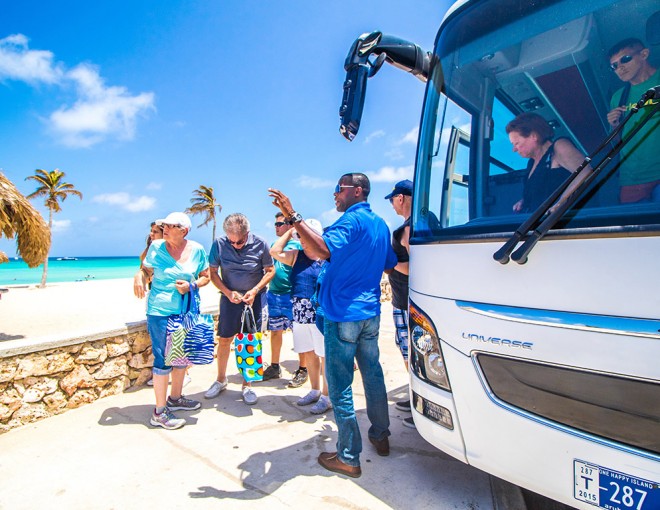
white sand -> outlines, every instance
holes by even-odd
[[[48,341],[89,335],[124,328],[129,324],[145,320],[146,316],[146,303],[133,295],[133,279],[119,279],[115,280],[97,280],[69,283],[51,283],[44,289],[33,287],[13,287],[0,298],[0,350],[23,342]],[[214,285],[210,284],[200,290],[202,310],[209,313],[217,310],[219,302],[219,294]]]

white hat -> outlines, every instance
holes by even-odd
[[[321,223],[319,220],[312,218],[308,219],[303,220],[307,225],[309,227],[318,234],[321,235],[323,234],[323,228]]]
[[[160,226],[164,224],[177,225],[188,230],[192,229],[191,228],[191,221],[185,213],[181,212],[171,212],[166,218],[157,220],[155,223]]]
[[[312,218],[313,219],[305,219],[303,222],[315,232],[322,236],[323,232],[323,229],[320,221]],[[294,231],[291,238],[299,240],[300,238],[298,232]]]

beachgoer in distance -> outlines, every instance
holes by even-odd
[[[368,433],[369,439],[380,456],[389,455],[389,420],[386,388],[379,358],[378,340],[380,317],[380,284],[383,272],[396,266],[397,259],[390,242],[390,232],[384,221],[372,211],[367,201],[370,190],[369,178],[361,173],[348,173],[341,177],[334,191],[336,210],[344,214],[320,235],[302,221],[302,216],[295,211],[288,197],[278,190],[268,189],[274,203],[293,224],[305,247],[305,253],[311,258],[328,260],[318,295],[319,303],[323,309],[326,362],[326,375],[338,429],[337,452],[322,452],[317,461],[328,470],[354,477],[361,476],[360,457],[362,442],[354,405],[351,385],[354,377],[353,364],[356,359],[362,376],[367,406],[367,415],[371,423]]]
[[[651,119],[642,127],[629,144],[623,147],[620,153],[619,175],[620,193],[619,199],[621,203],[631,203],[649,201],[660,201],[660,165],[658,161],[658,147],[660,147],[660,116],[656,114],[655,119]],[[609,50],[608,55],[611,69],[625,85],[613,94],[607,119],[612,128],[616,128],[626,112],[630,110],[647,90],[660,84],[660,72],[649,61],[650,50],[638,39],[630,38],[621,41]],[[652,104],[656,104],[658,99],[647,101],[640,113],[626,124],[622,133],[623,137],[647,116]]]
[[[182,212],[174,212],[156,223],[163,226],[163,239],[152,242],[141,267],[134,279],[134,293],[139,298],[144,298],[147,292],[147,282],[152,281],[152,288],[148,294],[147,309],[147,328],[151,339],[154,358],[153,370],[154,390],[156,398],[156,407],[150,419],[151,425],[171,429],[181,428],[185,423],[185,419],[175,417],[173,411],[178,410],[192,411],[201,408],[200,402],[184,397],[182,391],[186,367],[172,367],[165,364],[166,331],[169,316],[181,314],[184,301],[183,297],[193,289],[201,287],[209,283],[208,259],[203,248],[199,243],[185,239],[191,228],[190,218]],[[167,396],[168,381],[170,373],[172,374],[171,395]]]
[[[271,364],[265,368],[263,375],[264,381],[281,377],[281,369],[279,365],[284,331],[291,328],[293,317],[291,297],[291,283],[289,277],[292,268],[274,259],[275,274],[268,286],[268,330],[270,334],[271,350]],[[307,371],[303,357],[299,355],[299,366],[288,386],[295,387],[303,385],[307,378]],[[275,231],[278,239],[293,227],[285,218],[282,213],[278,212],[275,216]],[[289,236],[289,241],[285,247],[286,250],[301,249],[300,243]]]
[[[311,414],[321,414],[327,412],[331,407],[328,395],[327,382],[325,375],[325,352],[323,335],[316,326],[316,313],[311,299],[315,292],[318,278],[324,262],[308,257],[304,251],[304,240],[301,249],[287,249],[291,239],[299,238],[298,233],[291,229],[278,239],[271,248],[270,252],[274,259],[292,269],[291,273],[293,308],[293,337],[294,349],[302,358],[309,371],[309,379],[312,390],[297,401],[297,405],[302,406],[314,404],[310,409]],[[314,219],[309,219],[304,222],[315,232],[320,236],[323,232],[321,223]],[[321,374],[323,374],[323,388],[321,389]]]
[[[388,276],[392,295],[393,317],[395,328],[395,341],[402,355],[406,371],[408,371],[408,352],[409,346],[408,323],[409,250],[410,221],[412,206],[413,182],[406,179],[396,183],[392,191],[383,198],[389,200],[396,213],[404,218],[403,224],[392,232],[392,246],[397,257],[397,264]],[[394,404],[398,410],[411,413],[411,402],[409,398]],[[406,417],[403,421],[404,426],[416,428],[412,417]]]
[[[262,328],[267,307],[266,288],[275,273],[268,245],[264,239],[250,232],[250,224],[248,218],[239,212],[226,217],[223,223],[224,236],[217,238],[213,243],[209,257],[211,282],[221,291],[219,312],[218,333],[219,341],[217,355],[217,377],[205,394],[205,398],[216,398],[227,386],[226,371],[233,337],[241,331],[241,319],[245,305],[252,306],[258,330]],[[257,396],[250,383],[244,380],[242,387],[243,401],[249,405],[257,403]]]
[[[534,113],[522,113],[507,124],[506,131],[514,151],[524,157],[529,159],[524,187],[523,198],[513,205],[513,212],[531,212],[537,209],[547,198],[557,188],[578,168],[585,158],[568,139],[563,138],[553,141],[554,130],[543,117]],[[588,166],[573,181],[565,191],[557,203],[568,197],[592,169]]]

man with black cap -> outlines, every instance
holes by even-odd
[[[404,223],[392,233],[392,246],[397,256],[397,264],[388,276],[392,293],[393,316],[395,327],[395,341],[401,352],[406,369],[408,371],[408,349],[409,345],[408,332],[408,304],[409,262],[409,246],[410,220],[412,205],[413,182],[406,179],[396,183],[393,190],[384,198],[390,201],[396,213],[405,219]],[[411,403],[408,399],[396,403],[395,407],[400,411],[411,412]],[[411,428],[416,428],[412,417],[408,417],[403,420],[403,424]]]

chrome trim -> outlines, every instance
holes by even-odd
[[[477,360],[477,355],[482,351],[476,351],[471,354],[472,362],[484,390],[487,396],[493,403],[507,411],[539,424],[559,431],[594,443],[621,451],[625,453],[652,460],[657,462],[660,461],[660,456],[649,452],[619,443],[575,429],[559,423],[531,413],[501,400],[492,392]],[[484,352],[484,354],[492,355],[492,353]]]
[[[655,339],[660,341],[660,321],[656,320],[631,318],[536,309],[508,306],[504,306],[464,301],[456,301],[456,305],[465,311],[497,319],[536,325],[593,332]]]

